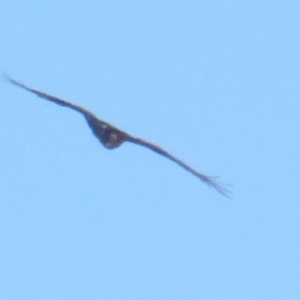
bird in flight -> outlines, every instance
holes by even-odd
[[[93,133],[103,146],[109,149],[113,149],[119,147],[124,142],[130,142],[147,148],[173,161],[208,185],[227,197],[229,196],[229,190],[225,186],[218,182],[215,177],[209,176],[199,172],[194,169],[162,148],[143,139],[135,137],[115,127],[104,121],[99,119],[93,114],[84,108],[48,94],[29,87],[22,83],[13,79],[6,75],[5,78],[12,84],[30,92],[42,98],[53,102],[59,105],[67,107],[78,112],[84,116]]]

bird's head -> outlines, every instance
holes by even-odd
[[[107,148],[109,149],[113,149],[118,147],[123,143],[124,139],[124,138],[120,132],[112,131],[108,132],[107,132],[104,139],[102,141],[103,145]]]

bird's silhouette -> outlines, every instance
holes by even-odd
[[[143,146],[171,160],[201,180],[209,186],[212,187],[225,196],[228,197],[229,193],[228,189],[223,185],[217,181],[215,177],[209,176],[199,172],[194,169],[162,148],[143,139],[135,137],[113,126],[106,122],[99,119],[93,114],[84,108],[66,101],[29,87],[22,83],[13,79],[6,75],[5,78],[12,84],[28,91],[42,98],[53,102],[59,105],[70,108],[78,112],[84,116],[93,133],[103,145],[105,148],[112,149],[119,147],[124,142],[129,142]]]

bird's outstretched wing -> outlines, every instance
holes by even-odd
[[[143,146],[171,160],[198,178],[209,186],[214,188],[215,189],[223,195],[227,197],[229,197],[229,190],[222,184],[217,181],[215,177],[209,176],[199,172],[194,169],[179,159],[160,147],[154,144],[139,138],[131,137],[127,140],[127,141]]]
[[[4,78],[10,83],[28,91],[42,98],[55,103],[62,106],[67,107],[80,113],[84,116],[93,133],[106,148],[112,149],[120,146],[125,139],[129,135],[106,122],[97,118],[94,114],[82,107],[65,100],[59,98],[37,90],[29,87],[22,83],[9,77],[8,75],[4,74]]]
[[[72,109],[84,115],[93,115],[92,113],[81,107],[77,105],[73,104],[69,102],[50,95],[45,93],[29,87],[22,83],[9,77],[7,74],[3,75],[6,80],[12,84],[24,89],[42,98],[53,102],[59,105],[67,107]]]
[[[42,98],[53,102],[59,105],[70,108],[82,114],[85,118],[87,122],[94,134],[105,147],[111,149],[118,147],[124,142],[130,142],[147,148],[171,160],[198,178],[209,186],[213,188],[223,195],[229,198],[229,190],[222,184],[217,181],[215,177],[209,176],[199,172],[194,169],[162,148],[156,145],[142,139],[134,137],[102,120],[98,119],[94,114],[82,107],[48,94],[29,87],[13,79],[6,75],[3,75],[10,83],[28,91]]]

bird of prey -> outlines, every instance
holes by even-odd
[[[102,120],[98,119],[95,115],[84,108],[66,101],[29,87],[24,84],[5,75],[5,78],[12,84],[28,91],[42,98],[53,102],[59,105],[70,108],[78,112],[84,116],[93,133],[103,146],[109,149],[113,149],[119,147],[124,142],[129,142],[146,147],[147,148],[171,160],[198,178],[209,186],[212,187],[225,196],[228,197],[229,192],[221,183],[217,182],[215,177],[209,176],[199,172],[194,169],[162,148],[143,139],[135,137],[117,128]]]

